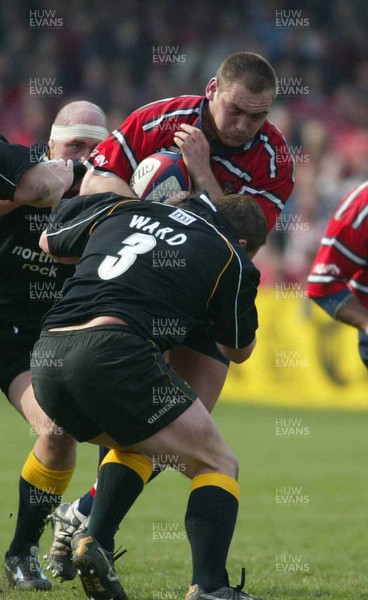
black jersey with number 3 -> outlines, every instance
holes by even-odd
[[[200,193],[184,209],[159,204],[129,199],[113,194],[98,194],[61,201],[51,216],[47,236],[50,253],[56,256],[81,256],[74,276],[66,280],[61,297],[43,319],[43,329],[83,323],[96,316],[111,315],[125,320],[138,335],[155,341],[162,350],[182,343],[186,335],[199,324],[213,322],[215,340],[231,348],[243,348],[253,341],[257,324],[257,314],[254,302],[259,281],[259,272],[240,247],[227,221],[223,219],[205,193]]]

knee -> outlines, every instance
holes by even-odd
[[[66,456],[69,456],[75,452],[76,446],[76,441],[70,436],[58,428],[54,428],[50,431],[44,431],[40,433],[38,440],[38,446],[42,446],[43,450],[50,454],[57,460],[65,460]]]
[[[198,475],[206,473],[219,473],[230,477],[236,480],[238,479],[239,469],[239,464],[236,456],[229,451],[216,457],[208,457],[208,459],[202,456],[200,460],[194,460],[187,464],[185,474],[191,479]]]
[[[211,435],[204,447],[198,449],[198,450],[193,457],[194,459],[189,469],[191,477],[207,472],[211,472],[220,473],[228,476],[237,479],[239,470],[239,466],[237,458],[224,441],[219,432],[212,430]]]
[[[239,463],[237,458],[229,448],[225,446],[225,448],[221,454],[218,459],[217,464],[216,472],[218,472],[227,475],[232,478],[237,480],[239,472]]]
[[[229,472],[231,472],[230,476],[237,480],[238,479],[239,471],[239,462],[236,456],[232,453],[230,449],[227,449],[227,454],[225,459],[226,463],[226,467]]]

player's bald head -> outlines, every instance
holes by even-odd
[[[88,101],[81,100],[66,104],[57,114],[51,129],[49,142],[50,154],[50,158],[62,158],[66,160],[70,158],[76,160],[84,162],[99,142],[105,139],[108,135],[107,117],[100,107]]]
[[[54,125],[63,125],[84,124],[100,126],[107,128],[107,117],[101,108],[97,105],[87,101],[82,100],[69,103],[63,106],[56,116],[54,123]]]

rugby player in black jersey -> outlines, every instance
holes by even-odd
[[[237,517],[239,493],[237,460],[227,447],[208,412],[193,390],[164,360],[163,352],[183,343],[188,333],[198,327],[210,324],[217,347],[230,360],[240,363],[249,358],[254,347],[257,316],[255,305],[259,273],[245,253],[245,247],[251,255],[266,241],[266,220],[258,204],[245,196],[232,195],[213,203],[203,191],[176,208],[110,194],[100,194],[61,201],[51,215],[47,230],[42,235],[40,245],[44,251],[62,258],[80,257],[74,276],[66,280],[61,297],[43,319],[43,332],[33,351],[40,356],[53,355],[58,364],[32,364],[32,381],[37,401],[52,420],[76,439],[106,446],[112,449],[102,462],[96,496],[87,530],[76,534],[72,540],[73,558],[87,596],[92,599],[128,600],[114,570],[113,541],[119,524],[151,475],[153,457],[162,454],[175,456],[193,482],[186,515],[186,531],[192,548],[193,576],[186,600],[201,600],[205,598],[253,598],[238,588],[230,588],[226,570],[226,560]],[[156,261],[173,248],[182,266],[168,268]]]
[[[12,404],[30,424],[38,438],[32,451],[24,464],[19,483],[19,508],[15,534],[5,558],[5,571],[10,584],[20,589],[49,589],[52,585],[42,572],[38,560],[38,542],[44,526],[45,518],[53,507],[58,504],[74,470],[75,462],[75,442],[52,423],[35,402],[30,377],[30,363],[41,360],[30,353],[39,334],[41,318],[59,296],[64,279],[74,272],[73,265],[60,265],[40,250],[38,243],[40,235],[46,224],[51,209],[43,205],[59,198],[73,183],[73,161],[83,161],[98,142],[107,135],[106,117],[100,108],[88,102],[81,101],[66,105],[57,116],[50,135],[48,158],[52,160],[51,164],[37,163],[45,147],[36,145],[28,149],[17,146],[11,161],[0,160],[0,175],[3,197],[13,199],[0,201],[0,388]],[[42,179],[43,175],[61,172],[63,163],[69,179],[64,182],[60,179],[56,190],[47,193],[48,178]],[[0,159],[5,156],[7,144],[0,142]],[[25,206],[29,184],[29,199],[34,206]],[[64,159],[69,161],[66,168]]]

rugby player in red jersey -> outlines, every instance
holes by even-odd
[[[153,102],[133,112],[112,135],[96,147],[86,164],[89,169],[82,184],[81,193],[113,191],[125,195],[134,195],[129,186],[131,175],[142,160],[157,151],[175,145],[179,147],[197,191],[204,189],[215,199],[227,194],[241,193],[253,196],[260,204],[266,216],[270,231],[292,190],[294,178],[294,164],[283,135],[267,118],[276,97],[276,75],[270,64],[263,58],[253,53],[241,52],[230,56],[222,63],[216,74],[206,86],[205,96],[181,96]]]
[[[324,236],[313,263],[308,279],[308,294],[311,299],[335,319],[352,326],[358,330],[360,358],[368,369],[368,180],[356,188],[344,198],[329,222]]]

